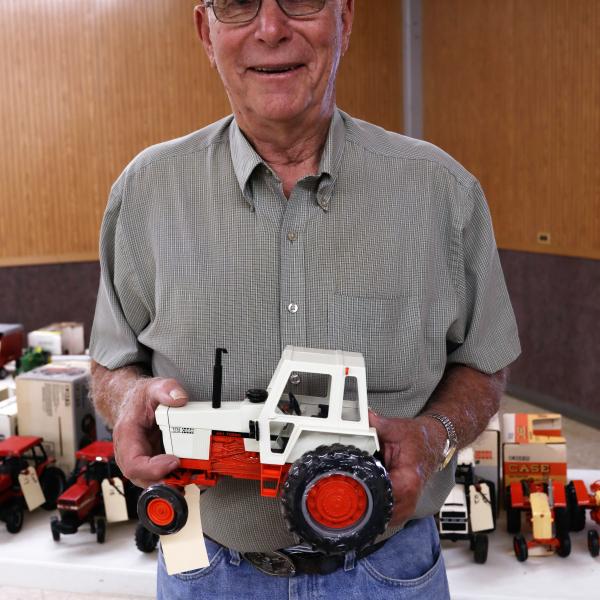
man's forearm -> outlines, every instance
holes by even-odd
[[[460,448],[467,446],[484,430],[490,419],[498,410],[500,401],[506,382],[507,369],[503,369],[493,374],[489,375],[463,365],[452,365],[446,371],[443,377],[421,414],[431,413],[435,412],[448,417],[452,422],[455,428]],[[437,423],[438,429],[443,427],[433,419],[427,419],[433,423]]]
[[[92,376],[91,383],[91,396],[96,409],[106,422],[109,427],[113,427],[119,415],[121,408],[140,380],[145,379],[147,374],[141,365],[132,365],[110,370],[92,360],[91,372]]]

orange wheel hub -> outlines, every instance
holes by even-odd
[[[326,527],[336,529],[343,529],[358,523],[365,513],[368,503],[367,493],[361,483],[349,476],[339,474],[335,474],[322,478],[316,482],[307,494],[306,503],[309,514],[317,522]]]
[[[158,526],[165,526],[170,524],[173,520],[175,516],[175,512],[171,504],[167,500],[160,498],[153,498],[148,504],[146,509],[148,518],[155,524]]]

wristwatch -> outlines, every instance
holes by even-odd
[[[437,470],[442,471],[451,461],[458,448],[458,440],[454,426],[451,420],[446,416],[436,413],[426,413],[422,416],[427,416],[435,419],[443,425],[447,433],[447,437],[442,456],[442,460]]]

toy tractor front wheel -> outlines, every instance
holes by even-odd
[[[50,523],[52,537],[55,542],[59,542],[61,537],[61,534],[59,528],[59,522],[58,517],[52,517]]]
[[[140,495],[137,506],[138,517],[142,525],[149,531],[157,535],[166,535],[175,533],[181,530],[187,521],[188,513],[187,503],[183,494],[175,487],[163,484],[157,484],[145,489]]]
[[[342,553],[352,550],[358,550],[372,543],[375,537],[384,531],[391,517],[393,505],[393,499],[391,482],[383,465],[373,456],[352,446],[334,444],[330,446],[320,446],[315,450],[307,452],[292,465],[281,491],[281,508],[289,530],[295,533],[314,548],[330,554]]]
[[[570,555],[571,551],[571,542],[569,534],[559,537],[559,543],[557,551],[558,556],[565,558]]]
[[[479,533],[474,535],[473,540],[474,561],[478,564],[483,564],[487,561],[488,549],[489,544],[488,535]]]
[[[597,531],[592,529],[588,531],[587,538],[588,549],[591,556],[595,558],[600,554],[600,547],[599,536]]]
[[[527,560],[528,556],[528,548],[527,543],[523,535],[521,534],[513,537],[513,547],[516,557],[519,562],[523,562]]]
[[[12,534],[18,533],[21,529],[23,525],[24,517],[24,512],[23,507],[18,504],[14,504],[8,511],[5,517],[5,522],[7,531]]]
[[[158,535],[148,530],[140,523],[138,523],[135,532],[135,544],[139,551],[146,553],[150,553],[154,551],[157,545],[159,539]]]
[[[95,530],[97,542],[101,544],[105,543],[106,537],[106,527],[107,523],[106,518],[101,516],[96,519],[95,526]]]

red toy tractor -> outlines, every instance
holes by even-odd
[[[47,511],[55,508],[57,499],[65,486],[65,477],[61,470],[53,465],[54,459],[48,456],[42,444],[42,438],[31,436],[12,436],[0,442],[0,520],[4,521],[9,533],[18,533],[22,528],[26,503],[24,494],[19,481],[19,475],[30,467],[34,468],[45,499],[43,506]]]
[[[586,509],[590,509],[590,518],[596,523],[600,525],[600,480],[593,482],[590,487],[590,493],[588,493],[585,483],[580,480],[573,480],[566,487],[568,507],[572,531],[580,531],[585,528],[586,516]],[[587,538],[588,544],[588,549],[592,557],[597,557],[600,553],[600,545],[598,532],[594,529],[589,529]]]
[[[95,534],[98,543],[105,543],[107,522],[102,487],[103,480],[108,479],[113,490],[125,497],[127,516],[131,518],[136,516],[136,506],[140,490],[123,477],[115,462],[113,444],[109,441],[96,441],[76,452],[77,466],[69,480],[69,486],[58,499],[57,504],[60,517],[53,517],[50,524],[53,539],[58,542],[62,534],[75,534],[84,523],[89,523],[90,531]],[[156,538],[150,548],[152,541],[150,532],[143,532],[136,532],[136,543],[142,551],[151,552],[156,545]],[[115,478],[120,478],[123,484],[123,492],[116,484]]]
[[[518,560],[522,562],[528,559],[530,549],[537,549],[537,554],[551,554],[555,552],[562,557],[569,556],[571,549],[571,545],[569,533],[569,521],[565,489],[564,485],[551,481],[546,483],[523,480],[519,482],[513,482],[507,489],[506,500],[507,528],[508,532],[517,534],[513,540],[513,549]],[[521,529],[521,511],[527,512],[532,528],[532,539],[526,541],[525,537],[519,533]]]

